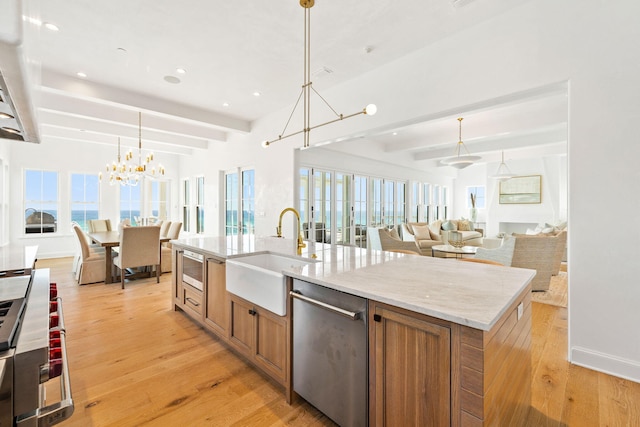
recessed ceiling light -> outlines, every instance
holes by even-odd
[[[121,47],[120,47],[116,49],[119,53],[123,53],[126,54],[127,52],[127,50],[125,48]]]
[[[45,22],[44,24],[43,22],[44,27],[51,31],[59,31],[59,27],[58,26],[54,24],[49,22]]]
[[[224,106],[222,107],[229,107],[230,104],[226,102],[225,101],[222,105]]]
[[[395,136],[399,133],[396,132],[393,132],[392,135]]]
[[[82,78],[86,78],[87,76],[87,74],[83,72],[78,72],[76,73],[78,77]]]
[[[14,116],[10,114],[4,112],[0,112],[0,118],[3,119],[14,119]]]
[[[257,97],[261,96],[261,93],[257,91],[253,92],[253,94],[256,98]]]
[[[172,84],[177,84],[181,82],[181,80],[174,76],[168,75],[164,77],[164,79],[165,81]]]
[[[182,68],[178,68],[177,67],[176,72],[180,74],[184,74],[186,73],[186,69]]]

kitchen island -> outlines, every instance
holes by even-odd
[[[383,425],[402,418],[416,420],[422,425],[517,425],[529,412],[531,391],[531,312],[530,283],[535,271],[426,257],[307,242],[302,257],[314,260],[307,265],[284,270],[291,288],[293,278],[368,299],[369,371],[369,425]],[[226,291],[224,269],[226,260],[250,254],[266,252],[295,256],[295,242],[287,239],[267,238],[198,237],[172,241],[174,250],[174,307],[187,313],[283,386],[288,399],[294,398],[291,383],[291,302],[285,316],[279,316]],[[183,281],[183,257],[185,251],[202,254],[202,287]]]

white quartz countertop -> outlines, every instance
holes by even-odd
[[[8,244],[10,245],[0,246],[0,272],[30,269],[33,268],[36,259],[38,246],[36,245]]]
[[[462,262],[458,260],[367,250],[354,247],[306,242],[302,257],[308,258],[315,254],[318,258],[306,266],[284,271],[288,276],[431,316],[482,330],[490,330],[516,298],[528,285],[535,274],[534,270],[504,267],[486,264]],[[234,237],[196,237],[172,241],[173,245],[226,259],[259,252],[271,252],[292,255],[296,254],[294,240],[271,238],[245,238],[241,241]]]

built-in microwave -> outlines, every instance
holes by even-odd
[[[198,253],[186,250],[184,250],[182,254],[182,281],[201,291],[203,290],[204,260],[204,256]]]

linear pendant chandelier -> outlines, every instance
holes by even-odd
[[[352,117],[362,114],[369,115],[374,115],[377,110],[376,106],[372,104],[367,105],[363,110],[348,115],[338,114],[320,94],[312,87],[310,66],[310,9],[314,6],[315,0],[300,0],[299,3],[305,9],[304,24],[304,83],[302,86],[302,90],[297,100],[281,134],[276,139],[262,142],[262,146],[266,148],[273,143],[286,138],[303,133],[304,137],[303,148],[310,148],[309,134],[311,130]],[[337,117],[324,123],[312,126],[310,124],[310,97],[312,90],[331,109]],[[304,112],[303,113],[304,120],[303,129],[296,132],[285,134],[286,130],[293,115],[300,101],[303,97]]]
[[[456,146],[453,157],[447,158],[441,161],[443,165],[444,164],[458,169],[462,169],[467,167],[480,160],[481,160],[481,156],[471,156],[462,139],[461,134],[462,122],[463,118],[458,118],[459,124],[459,140]],[[466,154],[461,155],[461,147]]]

